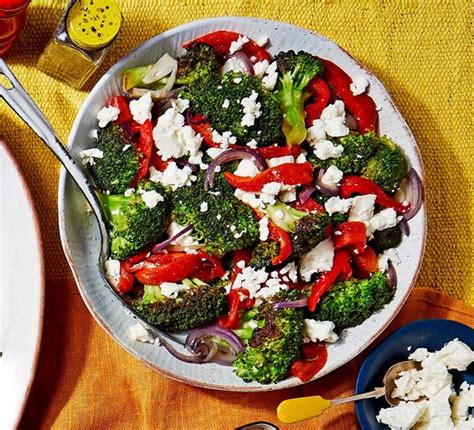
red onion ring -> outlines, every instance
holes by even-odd
[[[121,124],[121,127],[125,135],[128,139],[131,139],[133,137],[133,133],[131,128],[131,124],[128,122]]]
[[[301,308],[307,306],[308,302],[308,296],[307,298],[306,296],[302,298],[294,301],[288,301],[278,302],[274,304],[274,308],[276,309],[293,308]]]
[[[404,214],[404,218],[407,222],[414,217],[420,209],[424,199],[424,187],[420,177],[414,169],[410,168],[409,173],[408,171],[407,179],[412,191],[412,200],[410,203],[410,209]]]
[[[155,245],[152,250],[153,253],[156,253],[164,249],[178,238],[183,235],[190,231],[194,227],[190,226],[187,226],[180,231],[176,234],[168,239],[160,243]]]
[[[390,284],[390,285],[393,290],[397,287],[397,274],[394,265],[389,260],[388,265],[387,273]]]
[[[410,236],[410,228],[408,223],[406,219],[404,218],[403,217],[399,223],[399,225],[400,229],[405,236]]]
[[[224,163],[231,161],[244,159],[253,161],[256,165],[259,171],[263,171],[268,167],[265,159],[259,154],[254,150],[247,148],[242,147],[241,149],[229,149],[224,151],[217,156],[212,162],[209,166],[205,174],[204,187],[206,191],[214,187],[214,181],[217,167]]]
[[[228,329],[215,325],[196,329],[190,331],[186,339],[185,346],[189,351],[195,354],[199,350],[199,346],[204,342],[206,338],[213,337],[218,337],[227,343],[230,347],[230,351],[223,351],[235,355],[236,355],[244,349],[242,342],[235,333]]]
[[[311,196],[316,190],[316,185],[311,185],[307,186],[304,186],[300,192],[298,194],[298,199],[299,203],[304,204]]]
[[[325,172],[325,170],[324,169],[320,169],[318,173],[318,175],[315,182],[316,186],[316,189],[320,191],[324,194],[328,196],[334,196],[338,195],[339,191],[337,186],[336,185],[332,186],[328,186],[322,183],[322,178]]]
[[[171,355],[179,360],[184,362],[197,364],[211,361],[215,355],[217,351],[215,345],[209,348],[205,348],[202,344],[197,353],[193,353],[193,355],[189,355],[183,354],[178,351],[168,342],[160,337],[160,342]]]
[[[234,58],[240,62],[238,63],[241,63],[245,70],[248,75],[253,76],[254,74],[254,68],[252,63],[249,57],[242,51],[238,51],[229,57],[229,59]]]

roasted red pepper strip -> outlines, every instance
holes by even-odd
[[[287,146],[283,147],[279,146],[268,146],[266,147],[262,147],[255,149],[259,154],[265,158],[271,158],[287,156],[291,155],[296,158],[301,152],[300,146],[287,147]]]
[[[225,271],[222,266],[220,259],[216,257],[206,253],[200,251],[200,255],[206,260],[201,262],[198,266],[197,270],[192,273],[192,278],[197,278],[204,282],[209,282],[215,279],[220,278],[224,275]]]
[[[279,255],[272,259],[272,264],[277,265],[282,263],[288,259],[292,252],[292,244],[291,239],[288,233],[284,230],[273,223],[274,222],[269,221],[269,238],[278,242],[279,243],[280,251]]]
[[[327,353],[327,349],[324,343],[307,343],[302,346],[301,352],[302,358],[294,362],[290,369],[290,375],[297,377],[302,381],[305,382],[309,380],[319,372],[324,366],[327,360],[328,355]]]
[[[110,105],[119,109],[120,112],[117,119],[115,122],[120,125],[122,124],[131,122],[133,119],[129,106],[129,100],[124,96],[113,96],[110,101]]]
[[[219,30],[194,39],[184,44],[183,48],[187,49],[191,45],[195,43],[202,43],[211,46],[218,55],[228,55],[230,47],[232,42],[237,41],[238,38],[243,36],[242,34],[234,32],[222,30]],[[241,50],[250,57],[254,56],[257,61],[261,61],[266,60],[270,61],[271,57],[269,53],[263,48],[256,44],[253,40],[249,39],[249,41],[242,46]]]
[[[352,258],[353,263],[357,266],[357,272],[360,277],[366,278],[370,277],[370,275],[378,270],[378,259],[376,254],[374,250],[368,245],[362,252],[358,252],[354,251]]]
[[[210,264],[214,265],[213,269],[208,269],[209,276],[206,281],[209,281],[212,273],[216,273],[215,277],[221,277],[224,273],[219,260],[216,262],[215,258],[204,252],[200,252],[196,254],[176,253],[163,253],[153,255],[144,262],[140,263],[139,269],[134,273],[137,280],[144,284],[158,285],[162,282],[178,282],[189,277],[198,277],[199,272],[204,264],[209,268]]]
[[[295,209],[306,212],[315,212],[320,213],[325,211],[324,207],[315,201],[311,198],[309,198],[303,203],[297,202],[292,205]]]
[[[320,276],[313,285],[312,288],[311,294],[308,301],[308,309],[312,312],[314,312],[320,299],[334,283],[342,272],[343,270],[349,262],[350,258],[348,250],[341,249],[336,251],[333,261],[333,265],[331,270],[320,275]]]
[[[306,104],[304,109],[306,114],[305,118],[305,122],[307,127],[311,127],[314,120],[319,119],[324,108],[328,105],[331,95],[330,89],[326,83],[321,77],[316,77],[311,80],[306,88],[311,94],[312,101],[310,103]]]
[[[163,172],[166,168],[168,165],[168,161],[164,161],[161,157],[157,152],[158,151],[152,151],[151,162],[152,166],[155,167],[158,171]]]
[[[312,172],[312,166],[310,162],[306,162],[301,164],[287,163],[267,169],[253,177],[242,177],[229,172],[225,172],[224,176],[226,179],[233,187],[241,189],[248,192],[260,192],[265,185],[272,182],[276,182],[287,185],[307,185],[311,183],[313,179]]]
[[[356,121],[358,130],[361,134],[370,131],[377,131],[378,115],[375,104],[371,97],[366,94],[362,94],[354,96],[350,90],[350,85],[353,81],[345,72],[332,62],[324,59],[320,59],[324,66],[323,78],[329,86],[333,95],[343,101],[347,110],[349,111]]]
[[[410,209],[410,205],[405,205],[397,201],[385,193],[376,183],[369,179],[357,176],[348,176],[343,178],[340,184],[339,193],[342,198],[348,198],[355,194],[361,194],[363,195],[372,194],[376,195],[376,203],[381,206],[388,208],[392,208],[399,213],[404,214]]]
[[[122,294],[125,294],[131,290],[133,286],[134,282],[134,277],[130,271],[131,263],[127,261],[121,261],[120,264],[120,276],[119,281],[116,287],[117,291]]]
[[[358,252],[362,252],[364,250],[366,243],[366,227],[363,222],[353,221],[346,221],[346,222],[339,224],[335,229],[333,233],[333,238],[334,248],[339,249],[345,247],[351,246],[358,250]]]
[[[138,125],[137,128],[139,135],[138,142],[136,146],[141,155],[139,162],[140,162],[140,167],[134,179],[133,183],[134,187],[137,183],[137,182],[147,176],[151,158],[152,154],[152,150],[154,146],[153,135],[153,128],[150,120],[146,120],[142,125]]]
[[[240,310],[249,308],[253,306],[255,302],[255,299],[250,299],[248,290],[243,288],[240,288],[231,290],[228,296],[229,306],[229,310],[227,315],[221,316],[218,320],[219,325],[225,328],[232,329],[236,329],[240,327]],[[241,295],[247,297],[245,300],[241,301]]]
[[[203,140],[203,143],[208,147],[220,147],[219,143],[214,142],[212,135],[212,127],[210,123],[206,121],[201,123],[195,124],[190,124],[194,131],[202,136]]]

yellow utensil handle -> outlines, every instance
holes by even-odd
[[[281,402],[277,408],[277,415],[280,421],[288,424],[304,420],[321,415],[327,408],[331,406],[331,401],[323,398],[320,396],[307,397],[288,399]]]

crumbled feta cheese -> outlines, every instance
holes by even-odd
[[[250,96],[242,98],[240,103],[243,107],[243,112],[244,114],[241,121],[241,125],[245,127],[245,125],[249,127],[255,125],[255,119],[259,118],[262,114],[261,107],[261,103],[256,101],[259,94],[253,89]]]
[[[333,343],[337,341],[339,337],[334,331],[335,327],[334,323],[330,321],[319,321],[312,319],[304,319],[303,328],[303,337],[304,342],[324,342]]]
[[[159,182],[166,186],[170,186],[174,190],[181,187],[185,185],[190,185],[192,181],[197,178],[192,174],[192,169],[188,166],[184,166],[181,170],[175,162],[169,162],[165,170],[162,172],[157,171],[156,169],[152,171],[154,175],[150,175],[150,180],[154,182]]]
[[[276,84],[278,78],[277,65],[277,61],[273,61],[267,68],[265,72],[265,76],[262,79],[262,84],[264,88],[272,92]]]
[[[251,177],[256,176],[259,172],[259,170],[253,161],[245,159],[241,160],[237,168],[234,173],[235,175],[245,177]]]
[[[259,221],[259,238],[261,241],[265,241],[268,239],[269,233],[269,229],[268,224],[269,226],[269,221],[267,217],[262,217]]]
[[[162,202],[164,201],[164,197],[160,194],[154,190],[149,190],[151,191],[146,191],[142,193],[141,192],[141,197],[146,206],[151,209],[155,207],[159,203],[157,202]]]
[[[224,151],[224,149],[220,148],[208,148],[206,152],[212,159],[214,159]]]
[[[357,196],[352,198],[352,202],[348,220],[351,221],[356,221],[363,222],[368,228],[370,220],[373,216],[376,195],[372,194],[366,194],[368,195]]]
[[[382,230],[393,227],[397,224],[397,214],[395,210],[391,208],[387,208],[377,213],[370,219],[369,224],[370,233],[377,231]]]
[[[232,42],[229,49],[229,54],[231,54],[231,55],[240,50],[249,40],[246,36],[243,36],[239,35],[238,39]]]
[[[264,269],[256,270],[251,267],[244,267],[241,272],[237,276],[232,286],[232,289],[242,288],[246,288],[249,292],[249,297],[253,298],[257,292],[261,287],[261,284],[267,282],[269,275]]]
[[[182,113],[186,111],[190,106],[190,102],[188,99],[184,99],[180,97],[179,97],[176,99],[171,101],[171,104],[174,109],[177,110],[178,113]]]
[[[332,137],[340,137],[348,135],[350,131],[348,127],[345,124],[346,117],[344,103],[340,100],[336,100],[334,104],[329,105],[322,111],[320,119],[324,121],[326,134]]]
[[[321,179],[321,183],[326,186],[331,187],[338,186],[343,177],[343,172],[335,166],[334,165],[330,165],[326,170]]]
[[[302,152],[297,157],[295,161],[297,164],[301,164],[306,162],[307,161],[306,156],[306,154]]]
[[[255,296],[256,298],[265,299],[272,297],[278,293],[283,290],[287,290],[289,288],[285,284],[281,284],[278,279],[272,279],[274,280],[269,280],[267,283],[268,286],[263,287],[256,292]],[[273,286],[271,281],[276,281]]]
[[[225,99],[222,105],[222,108],[227,109],[230,105],[230,101],[227,99]]]
[[[122,152],[124,152],[128,150],[131,146],[130,144],[126,144],[122,149]]]
[[[257,148],[258,145],[255,139],[253,139],[248,142],[247,142],[246,146],[247,146],[254,149]]]
[[[269,42],[269,37],[264,35],[260,35],[262,36],[258,36],[255,40],[255,42],[258,46],[262,47],[266,46]]]
[[[229,131],[224,132],[221,134],[215,130],[212,130],[212,140],[216,143],[218,143],[221,147],[221,149],[227,149],[230,144],[236,144],[237,140],[237,138]],[[208,152],[209,154],[209,149]]]
[[[188,286],[181,284],[169,282],[162,282],[160,285],[160,290],[161,292],[165,297],[174,299],[178,297],[179,292],[184,291],[186,291],[190,289]]]
[[[386,250],[379,256],[378,260],[378,264],[379,270],[386,271],[388,270],[388,263],[390,260],[393,264],[397,265],[400,264],[400,260],[397,252],[395,248],[391,248]]]
[[[134,193],[135,189],[134,188],[130,188],[126,190],[125,189],[124,195],[125,197],[129,197]]]
[[[315,121],[314,119],[312,126],[307,129],[307,140],[310,144],[314,144],[319,141],[326,140],[326,129],[324,121],[320,119],[316,119]]]
[[[289,279],[290,280],[295,283],[297,282],[298,278],[298,270],[296,265],[295,262],[290,262],[292,263],[289,263],[281,269],[279,273],[283,275],[287,275]]]
[[[111,106],[107,106],[109,107],[104,107],[99,111],[97,115],[97,119],[99,120],[98,127],[102,128],[106,127],[110,122],[117,120],[120,113],[120,111],[117,107]]]
[[[352,94],[352,95],[356,96],[361,94],[365,92],[369,84],[368,80],[364,77],[359,77],[355,79],[354,79],[352,83],[350,85],[350,90]]]
[[[137,341],[145,343],[149,343],[154,344],[157,340],[143,324],[139,322],[128,328],[128,333],[130,340]]]
[[[314,147],[314,153],[318,159],[325,160],[331,158],[338,158],[343,154],[344,148],[340,145],[335,145],[329,140],[322,140],[317,142],[313,145]]]
[[[239,72],[244,73],[248,73],[247,68],[247,66],[238,58],[233,56],[226,60],[222,67],[221,72],[222,75],[231,71]]]
[[[151,120],[152,116],[151,111],[153,104],[150,91],[146,93],[137,100],[131,100],[129,106],[132,116],[135,121],[140,124],[144,124],[146,120]]]
[[[281,188],[281,184],[277,182],[271,182],[266,184],[265,184],[262,189],[262,193],[275,196],[280,192]]]
[[[334,248],[332,240],[329,238],[316,245],[312,250],[307,253],[302,255],[299,260],[299,266],[300,274],[304,281],[309,282],[313,274],[316,273],[325,272],[331,270],[333,264],[334,252]]]
[[[103,152],[97,148],[90,148],[92,149],[81,150],[79,154],[82,160],[82,164],[85,165],[89,164],[94,166],[95,162],[95,158],[103,159]]]
[[[294,163],[295,161],[293,156],[289,155],[287,156],[277,157],[268,159],[267,161],[268,167],[274,167],[278,166],[282,164],[289,163]]]
[[[200,212],[207,212],[208,210],[208,203],[206,202],[202,202],[200,205]]]
[[[200,146],[202,142],[202,136],[194,131],[191,126],[185,125],[185,119],[183,115],[179,113],[176,107],[171,107],[165,111],[163,115],[158,118],[157,123],[153,131],[153,138],[159,154],[165,161],[171,158],[179,158],[186,155],[193,156],[198,156],[200,151]]]
[[[105,275],[110,284],[114,287],[116,287],[117,286],[120,279],[120,261],[112,259],[109,259],[105,261],[104,265]]]
[[[347,212],[350,208],[352,203],[352,199],[343,199],[337,196],[333,197],[330,197],[326,202],[324,205],[328,215],[332,216],[335,213],[339,213],[343,214]]]
[[[240,200],[244,203],[255,209],[263,209],[265,206],[264,202],[259,198],[256,194],[243,191],[244,190],[236,189],[234,193],[235,197]]]
[[[453,419],[456,424],[468,420],[469,416],[469,408],[474,408],[474,385],[469,385],[465,380],[460,387],[460,391],[457,396],[454,397],[452,403],[452,411]]]
[[[409,403],[401,401],[398,406],[380,409],[379,415],[376,417],[378,422],[388,425],[391,430],[410,430],[421,418],[427,408],[427,402],[425,401],[415,403],[409,402]]]
[[[233,81],[234,83],[239,84],[242,80],[242,78],[240,77],[236,77],[238,78],[234,78]]]
[[[264,60],[258,62],[253,65],[255,75],[261,77],[263,77],[269,65],[269,64],[268,60]]]

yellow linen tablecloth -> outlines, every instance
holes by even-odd
[[[473,230],[474,212],[473,208],[472,89],[472,18],[471,1],[448,1],[262,0],[258,1],[170,0],[153,1],[137,0],[119,0],[125,20],[120,36],[111,49],[104,64],[83,91],[76,91],[41,73],[35,67],[38,58],[60,18],[66,1],[33,0],[29,10],[26,26],[6,61],[50,120],[65,143],[73,120],[87,92],[106,69],[131,49],[158,33],[191,20],[210,16],[231,15],[253,16],[284,21],[305,27],[332,38],[374,72],[386,85],[417,139],[425,165],[428,209],[428,239],[425,257],[417,286],[436,289],[474,304]],[[94,322],[81,302],[61,250],[58,233],[56,200],[59,165],[39,139],[0,101],[0,137],[6,141],[24,172],[39,211],[46,261],[46,335],[40,360],[48,370],[40,372],[35,388],[34,404],[30,403],[26,413],[25,428],[150,428],[193,427],[184,411],[192,402],[196,417],[204,413],[199,408],[199,396],[227,401],[213,403],[216,417],[242,412],[242,421],[235,419],[226,427],[222,421],[209,421],[209,428],[225,428],[264,417],[275,421],[274,415],[259,413],[270,405],[264,396],[225,395],[191,388],[182,388],[187,394],[176,398],[175,384],[152,372],[120,350]],[[172,413],[162,407],[167,403],[176,406],[173,410],[181,419],[163,427],[158,417]],[[302,390],[279,394],[280,398],[305,392],[315,392],[319,383]],[[103,355],[109,367],[93,367],[99,355]],[[350,389],[333,386],[330,395],[340,395]],[[114,403],[114,394],[121,408],[109,408],[103,399]],[[354,428],[341,418],[338,429]],[[149,413],[158,403],[146,400],[160,398],[160,408]],[[136,391],[136,376],[142,384],[142,391]],[[333,380],[337,385],[343,376],[335,376]],[[120,402],[124,395],[128,400],[127,405]]]

